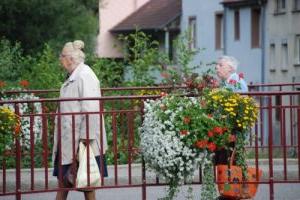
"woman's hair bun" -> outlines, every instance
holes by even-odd
[[[80,40],[75,40],[73,43],[74,50],[75,49],[80,49],[80,50],[84,48],[84,42]]]

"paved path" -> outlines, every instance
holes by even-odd
[[[96,200],[141,200],[141,188],[128,188],[126,189],[109,189],[97,190],[96,195]],[[275,200],[300,200],[300,184],[279,184],[275,186]],[[159,198],[164,196],[165,192],[165,187],[147,187],[147,200],[156,200]],[[22,200],[51,200],[55,199],[55,193],[51,192],[52,193],[42,193],[27,195],[22,195]],[[266,185],[259,186],[258,191],[254,200],[269,200],[269,187]],[[83,193],[79,192],[70,192],[68,200],[80,200],[84,199],[83,197]],[[193,190],[195,195],[195,200],[200,200],[200,194],[201,186],[197,186],[193,186]],[[186,191],[187,187],[183,187],[181,191],[176,200],[184,200],[186,195]],[[4,197],[0,197],[0,200],[13,200],[16,198],[11,196]]]
[[[97,199],[102,200],[140,200],[142,196],[141,187],[135,188],[128,188],[100,189],[96,191]],[[275,184],[275,200],[300,200],[300,184]],[[159,186],[155,186],[153,187],[147,187],[147,200],[155,200],[165,195],[165,187]],[[22,200],[50,200],[55,199],[55,192],[48,192],[46,193],[39,193],[27,195],[22,195]],[[128,184],[128,169],[126,164],[122,166],[118,166],[118,178],[119,184]],[[269,185],[260,185],[256,196],[255,200],[269,200]],[[297,161],[291,160],[290,159],[288,167],[288,179],[298,178],[298,168]],[[43,179],[44,181],[44,170],[40,169],[35,169],[35,188],[43,188],[44,186]],[[141,168],[139,164],[132,165],[132,183],[141,183]],[[30,187],[30,170],[22,170],[22,190],[28,190]],[[282,179],[283,175],[283,171],[282,162],[274,160],[274,177]],[[14,170],[9,170],[7,173],[7,184],[8,188],[13,189],[15,186],[15,174]],[[105,179],[105,185],[114,185],[114,167],[109,165],[109,177]],[[78,200],[83,199],[83,193],[74,191],[69,194],[69,200]],[[49,188],[56,188],[56,179],[51,174],[51,168],[48,175],[49,177]],[[269,166],[265,163],[260,163],[259,167],[263,170],[265,179],[268,176],[268,172]],[[195,185],[194,187],[195,200],[200,198],[201,185]],[[181,200],[185,199],[187,187],[184,186],[176,200]],[[147,182],[153,182],[155,177],[153,173],[147,172]],[[0,200],[12,200],[16,198],[13,196],[0,196]],[[0,186],[2,186],[2,175],[0,172]]]

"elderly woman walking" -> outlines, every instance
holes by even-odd
[[[104,154],[107,148],[106,134],[104,122],[100,123],[100,114],[88,114],[87,119],[85,114],[79,114],[77,113],[96,112],[100,111],[99,101],[91,100],[79,101],[75,101],[62,101],[59,103],[58,114],[63,113],[75,113],[75,121],[71,114],[65,115],[58,115],[55,126],[54,137],[53,156],[54,168],[53,175],[58,177],[59,185],[65,187],[70,187],[65,178],[73,163],[76,159],[76,155],[78,150],[79,142],[81,141],[86,144],[90,145],[93,152],[100,171],[103,171],[103,176],[107,176],[107,170],[104,155],[103,157],[99,156]],[[59,58],[62,65],[68,74],[68,77],[61,87],[60,92],[60,98],[76,98],[97,97],[101,97],[100,88],[100,83],[92,69],[84,63],[85,55],[82,50],[85,47],[83,41],[77,40],[77,41],[65,43]],[[63,190],[57,192],[56,200],[67,200],[68,190]],[[95,199],[95,190],[85,190],[84,193],[85,199],[90,200]]]

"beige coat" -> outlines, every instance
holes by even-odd
[[[73,72],[69,78],[65,81],[60,90],[60,98],[68,98],[101,97],[100,89],[100,85],[99,81],[94,73],[90,68],[90,67],[82,63],[73,71]],[[61,142],[62,162],[63,165],[72,163],[73,154],[72,145],[72,115],[61,115],[61,138],[58,138],[58,117],[56,117],[55,124],[54,137],[53,156],[52,154],[53,163],[58,147],[58,140],[62,141]],[[60,113],[93,112],[99,112],[99,101],[89,101],[61,101],[60,106]],[[95,156],[100,154],[100,114],[89,114],[89,139],[92,139],[91,143]],[[86,118],[84,114],[75,114],[75,151],[76,153],[79,144],[79,140],[87,138],[86,122]],[[104,120],[102,121],[103,133],[103,154],[107,150],[107,146],[106,133],[104,124]]]

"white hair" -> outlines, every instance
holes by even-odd
[[[238,71],[237,70],[239,63],[236,58],[235,58],[231,56],[227,56],[226,55],[219,57],[218,61],[219,60],[225,61],[228,65],[230,65],[232,68],[233,66],[234,71]]]
[[[85,56],[84,52],[82,50],[84,47],[84,42],[80,40],[76,40],[73,42],[68,42],[64,45],[63,50],[64,51],[66,52],[72,57],[75,64],[80,64],[78,63],[84,62]]]

